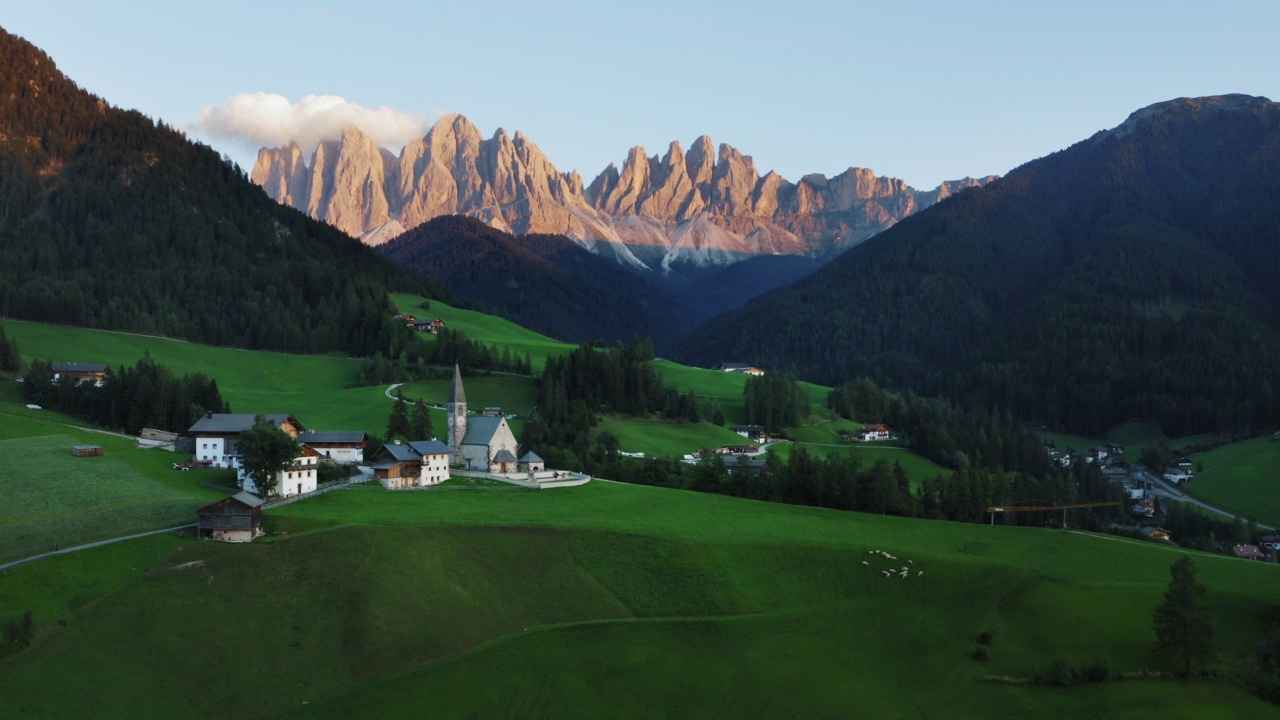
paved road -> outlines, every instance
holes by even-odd
[[[184,525],[165,529],[146,532],[99,541],[89,543],[62,549],[56,551],[33,556],[0,565],[0,571],[30,562],[68,553],[87,549],[122,541],[139,538],[151,535],[170,532],[195,527],[196,523]]]
[[[1185,494],[1182,490],[1149,472],[1144,472],[1145,477],[1153,483],[1153,492],[1164,500],[1176,502],[1190,503],[1204,509],[1229,517],[1237,517],[1238,513],[1216,507],[1198,499]],[[1256,523],[1259,528],[1274,532],[1277,528],[1263,523]]]

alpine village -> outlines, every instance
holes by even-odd
[[[474,53],[501,53],[513,74],[485,91],[546,136],[546,154],[528,134],[484,130],[460,113],[434,112],[408,123],[329,94],[293,101],[263,91],[207,108],[196,122],[161,121],[143,95],[112,81],[61,40],[47,50],[0,29],[0,718],[1280,718],[1280,103],[1245,93],[1136,100],[1105,129],[1069,135],[1001,173],[920,188],[862,168],[785,176],[704,135],[655,153],[637,147],[595,176],[558,170],[552,158],[594,141],[520,107],[523,81],[554,95],[570,81],[545,72],[554,42],[507,48],[474,25]],[[442,27],[421,8],[380,30],[385,49],[342,48],[342,61],[387,74],[400,29],[423,25],[419,67],[400,75],[461,73],[465,60],[434,49]],[[339,11],[298,10],[295,46],[344,16],[365,44],[375,33]],[[162,62],[200,63],[198,43],[230,19],[188,20],[192,57]],[[575,89],[626,113],[624,82]],[[646,108],[692,131],[705,122],[689,105]],[[762,106],[802,91],[756,84]],[[514,9],[504,38],[545,10]],[[734,66],[728,43],[705,64]],[[276,83],[261,64],[225,61]],[[796,116],[781,133],[804,149]]]

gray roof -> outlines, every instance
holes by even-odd
[[[449,402],[452,404],[465,403],[466,399],[459,366],[455,363],[455,373],[452,384]]]
[[[516,462],[516,456],[511,451],[504,448],[498,451],[493,457],[493,462]]]
[[[543,459],[533,452],[529,450],[524,456],[520,458],[519,462],[543,462]]]
[[[190,434],[204,433],[208,434],[231,433],[239,433],[251,429],[256,419],[256,414],[235,414],[228,413],[207,415],[195,423],[189,430]],[[263,416],[279,427],[293,417],[289,414],[267,414]],[[297,424],[301,427],[301,423]]]
[[[241,491],[232,496],[232,499],[251,507],[251,508],[261,506],[264,502],[261,498],[246,491]]]
[[[450,448],[445,444],[436,440],[431,440],[427,441],[413,441],[408,444],[422,456],[443,454],[447,455],[451,453]]]
[[[427,455],[449,454],[450,450],[446,444],[431,439],[430,441],[417,441],[385,444],[383,448],[398,462],[418,460]]]
[[[305,431],[299,435],[298,441],[302,443],[329,443],[352,444],[367,442],[367,434],[362,431]]]
[[[491,442],[499,427],[505,420],[500,416],[481,416],[467,419],[467,431],[461,443],[465,445],[487,445]]]

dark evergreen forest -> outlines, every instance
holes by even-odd
[[[689,328],[689,321],[683,319],[666,293],[610,259],[593,254],[565,236],[532,234],[513,236],[490,227],[476,219],[460,216],[441,216],[412,229],[377,249],[386,257],[440,281],[453,293],[528,328],[571,342],[622,341],[636,335],[670,338]]]
[[[45,322],[161,334],[212,344],[306,352],[340,350],[363,354],[390,347],[390,289],[447,297],[435,282],[391,263],[349,236],[273,202],[228,160],[163,123],[112,107],[62,76],[48,56],[19,37],[0,31],[0,136],[0,315]]]
[[[1048,157],[1028,163],[984,188],[968,190],[910,218],[845,254],[813,275],[716,319],[694,334],[677,357],[701,365],[731,358],[788,371],[811,381],[835,384],[866,376],[887,387],[949,397],[968,407],[998,408],[1066,430],[1095,435],[1131,417],[1156,420],[1171,437],[1215,430],[1252,434],[1280,421],[1280,203],[1280,106],[1260,98],[1230,97],[1175,101]]]

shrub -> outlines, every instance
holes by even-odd
[[[977,645],[971,653],[971,658],[976,661],[986,662],[988,658],[988,651],[986,645]]]
[[[977,638],[978,645],[989,646],[993,644],[994,638],[994,632],[990,629],[979,634]]]

